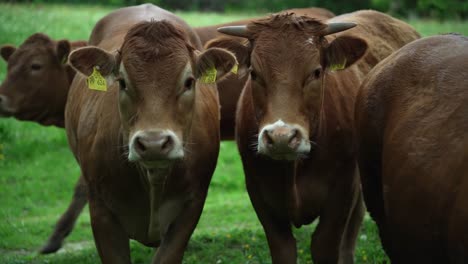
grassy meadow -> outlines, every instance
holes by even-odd
[[[88,211],[86,207],[74,230],[59,253],[43,256],[36,253],[51,232],[56,220],[66,208],[70,200],[74,184],[78,178],[79,169],[68,147],[64,130],[53,127],[45,127],[29,122],[20,122],[13,119],[0,119],[0,263],[99,263],[99,258],[93,242]],[[201,219],[193,235],[185,254],[184,263],[271,263],[265,237],[245,191],[243,174],[239,156],[234,142],[223,142],[216,172],[211,183],[209,193]],[[113,9],[109,7],[86,6],[36,5],[18,5],[0,4],[0,45],[8,43],[18,45],[27,37],[36,32],[43,32],[55,39],[66,38],[72,40],[87,39],[96,21]],[[381,248],[374,224],[367,215],[359,237],[356,258],[356,263],[383,263],[389,261]],[[468,22],[445,22],[413,20],[408,22],[414,25],[424,36],[447,32],[459,32],[468,35]],[[224,14],[185,12],[176,12],[192,26],[201,26],[231,21],[255,15],[256,14]],[[314,225],[295,230],[298,243],[298,263],[312,263],[309,251],[310,236]],[[149,263],[154,250],[132,241],[132,263]],[[5,79],[6,65],[3,59],[0,63],[0,80]]]

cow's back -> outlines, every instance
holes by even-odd
[[[360,77],[364,78],[367,73],[379,62],[403,46],[419,38],[419,33],[413,27],[406,23],[383,13],[371,10],[364,10],[338,16],[328,20],[327,23],[334,22],[354,22],[359,26],[336,35],[341,36],[350,36],[362,38],[368,43],[368,49],[367,54],[356,64],[360,72]]]
[[[468,198],[468,93],[467,84],[468,38],[452,35],[444,35],[426,38],[411,43],[386,59],[371,71],[362,86],[356,108],[356,116],[360,146],[360,160],[365,198],[369,211],[379,226],[384,247],[394,263],[466,263],[468,259],[468,229],[465,225],[468,221],[468,213],[465,202]]]
[[[195,34],[187,23],[173,14],[161,8],[151,4],[141,4],[143,5],[121,8],[111,13],[97,22],[91,34],[89,41],[89,45],[99,46],[102,41],[112,39],[116,35],[125,34],[131,26],[143,21],[148,21],[152,19],[157,20],[163,20],[165,19],[174,22],[188,32],[190,32],[189,36],[192,44],[197,48],[201,48],[201,43],[197,35]]]

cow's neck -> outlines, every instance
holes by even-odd
[[[286,180],[285,178],[286,186],[286,203],[288,214],[295,226],[300,226],[301,220],[301,213],[300,209],[301,207],[301,202],[297,186],[297,171],[298,161],[288,163],[285,167],[285,172]]]
[[[160,223],[159,210],[161,206],[164,189],[166,182],[167,176],[171,173],[172,167],[167,168],[163,168],[153,169],[150,171],[146,169],[146,175],[148,182],[148,187],[150,202],[150,216],[148,230],[148,235],[149,241],[159,241],[161,236],[160,227]]]

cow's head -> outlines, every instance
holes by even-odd
[[[354,27],[354,23],[340,23],[324,24],[314,19],[303,16],[299,17],[292,14],[281,14],[243,26],[224,27],[217,30],[223,33],[249,39],[249,44],[245,48],[243,53],[249,60],[251,75],[250,82],[255,111],[255,116],[259,124],[258,139],[258,153],[280,160],[294,160],[309,153],[311,149],[311,143],[314,139],[320,120],[324,90],[327,85],[324,81],[324,75],[331,71],[345,69],[361,58],[367,50],[367,44],[363,39],[347,36],[338,36],[328,42],[324,36]],[[239,62],[244,60],[238,57]]]
[[[110,53],[97,47],[90,47],[79,49],[71,53],[70,62],[78,71],[88,76],[92,74],[93,68],[98,67],[101,74],[107,79],[108,83],[117,82],[119,91],[119,108],[122,124],[129,149],[128,160],[132,162],[137,162],[147,169],[164,167],[184,157],[185,138],[192,126],[191,120],[197,104],[203,103],[195,100],[198,86],[204,85],[199,79],[207,73],[216,69],[216,80],[227,74],[237,62],[235,56],[230,52],[220,49],[209,49],[203,52],[197,51],[189,42],[185,32],[166,21],[152,21],[138,24],[129,30],[119,51],[114,53]]]
[[[5,45],[0,48],[0,53],[2,57],[8,64],[6,78],[0,87],[0,116],[6,117],[13,116],[19,119],[24,120],[37,121],[44,124],[64,125],[59,123],[63,123],[63,113],[70,82],[71,69],[66,63],[71,47],[69,41],[65,40],[58,41],[54,41],[44,34],[38,33],[29,37],[19,48],[9,45]],[[51,116],[58,114],[62,116],[61,120],[49,120]]]

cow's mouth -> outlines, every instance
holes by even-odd
[[[0,95],[0,117],[8,117],[12,116],[15,112],[15,110],[8,106],[8,101],[9,101],[7,97],[2,95]]]
[[[151,171],[159,169],[166,169],[170,167],[174,164],[175,160],[167,159],[161,159],[160,160],[142,161],[144,160],[138,161],[138,162],[142,167]]]
[[[0,106],[0,118],[5,118],[13,116],[13,115],[15,111],[11,109],[6,108],[1,105]]]

